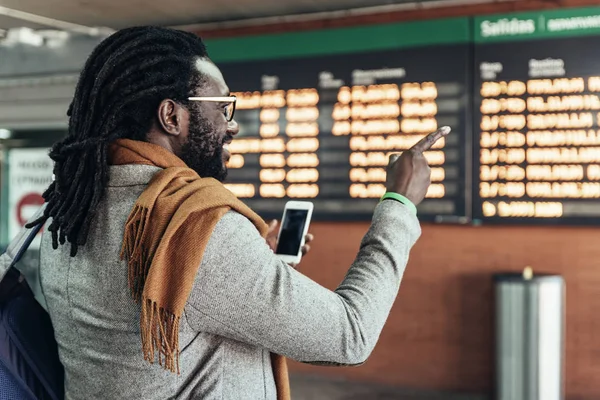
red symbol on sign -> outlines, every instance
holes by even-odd
[[[40,207],[44,204],[45,200],[40,193],[28,193],[20,199],[17,204],[16,211],[16,216],[18,221],[21,226],[24,226],[27,222],[27,218],[31,217],[31,215],[23,215],[23,212],[26,207],[35,206],[36,208]]]

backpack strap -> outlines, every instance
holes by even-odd
[[[44,224],[40,223],[32,228],[27,228],[23,226],[17,235],[13,239],[8,246],[6,250],[0,257],[0,280],[1,282],[8,270],[16,265],[28,248]],[[33,221],[43,215],[46,204],[43,204],[29,221]]]

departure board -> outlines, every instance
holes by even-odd
[[[600,214],[600,56],[591,50],[600,45],[600,36],[575,37],[529,40],[480,44],[475,47],[475,158],[480,163],[474,170],[474,207],[473,218],[485,221],[559,223],[598,223]],[[549,18],[514,18],[492,23],[488,33],[510,28],[533,34],[541,22],[548,24]]]
[[[426,155],[432,170],[432,183],[426,199],[418,208],[421,220],[450,220],[466,216],[466,176],[470,153],[465,132],[469,62],[467,45],[447,45],[395,50],[378,51],[289,59],[219,64],[232,93],[237,96],[236,120],[240,126],[240,133],[230,145],[231,156],[227,187],[262,216],[278,217],[287,200],[309,200],[315,203],[314,216],[319,219],[366,220],[371,218],[374,207],[385,191],[386,168],[390,154],[406,150],[427,134],[444,125],[452,126],[453,134],[439,141]]]

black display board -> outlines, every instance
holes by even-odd
[[[540,223],[562,224],[600,224],[600,130],[598,125],[600,108],[600,55],[592,50],[600,46],[600,36],[573,37],[476,44],[475,53],[474,159],[480,162],[474,167],[473,218],[486,222]],[[537,23],[539,18],[531,18],[532,24]]]
[[[403,49],[248,62],[223,63],[219,65],[231,90],[239,97],[235,118],[240,126],[240,133],[230,146],[232,154],[228,179],[229,187],[244,201],[263,216],[279,217],[287,200],[309,200],[315,203],[314,215],[316,219],[339,220],[369,220],[379,197],[385,192],[385,171],[389,154],[407,149],[424,135],[444,125],[450,125],[454,132],[439,146],[426,154],[432,168],[432,184],[427,198],[419,207],[420,219],[424,221],[462,220],[468,213],[467,194],[471,148],[466,132],[468,96],[471,64],[469,44],[451,44]]]

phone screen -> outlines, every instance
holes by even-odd
[[[276,253],[279,254],[296,256],[299,252],[306,221],[308,214],[308,210],[291,209],[287,209],[284,218],[278,242]]]

